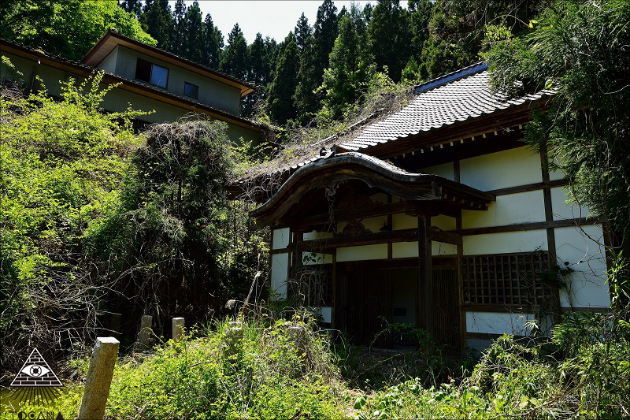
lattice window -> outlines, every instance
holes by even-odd
[[[290,298],[297,299],[303,302],[304,305],[316,307],[323,306],[332,306],[332,264],[322,264],[320,265],[310,265],[302,267],[293,274],[293,279],[288,280],[288,294]]]
[[[545,274],[549,273],[550,261],[548,252],[535,252],[493,255],[469,256],[463,258],[463,265],[462,270],[464,303],[472,305],[499,305],[503,306],[512,305],[539,305],[557,295],[557,290],[544,283]]]

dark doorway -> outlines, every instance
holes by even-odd
[[[447,265],[435,266],[433,268],[434,319],[434,337],[437,343],[455,346],[459,346],[459,301],[458,297],[459,293],[458,286],[457,267],[452,265]]]

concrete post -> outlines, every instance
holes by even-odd
[[[184,334],[185,320],[183,317],[176,317],[172,319],[172,339],[176,342],[180,341],[183,337]]]
[[[152,316],[144,315],[141,320],[141,326],[138,341],[139,344],[142,349],[149,349],[151,346],[152,320]]]
[[[109,393],[119,346],[119,341],[112,337],[98,337],[91,358],[89,369],[87,374],[85,387],[78,418],[88,420],[101,420],[104,416],[106,403]]]

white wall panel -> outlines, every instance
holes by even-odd
[[[431,222],[432,226],[435,226],[445,231],[456,230],[456,218],[444,215],[440,215],[431,218]]]
[[[302,252],[302,261],[304,265],[330,264],[332,263],[332,254],[328,254],[309,252]]]
[[[418,170],[418,172],[426,174],[431,174],[440,176],[450,180],[454,180],[454,166],[453,162],[449,162],[444,164],[423,168]]]
[[[579,206],[575,204],[567,202],[568,198],[565,188],[559,187],[550,189],[551,195],[552,207],[554,220],[562,220],[586,217],[590,216],[591,214],[589,210],[586,206]]]
[[[544,200],[542,190],[507,195],[497,196],[496,201],[490,204],[487,211],[467,210],[462,210],[462,226],[464,229],[497,226],[535,222],[545,222],[545,217]]]
[[[392,258],[396,259],[397,258],[405,258],[418,257],[418,241],[414,242],[401,242],[392,244]]]
[[[432,256],[445,255],[457,255],[457,246],[453,244],[449,244],[440,242],[432,241]]]
[[[290,228],[283,228],[281,229],[277,229],[273,230],[272,235],[272,249],[282,249],[287,248],[290,241]]]
[[[303,235],[303,240],[310,240],[325,239],[334,237],[332,232],[324,232],[312,231],[310,232],[305,232]]]
[[[547,246],[546,229],[538,230],[514,232],[498,233],[467,236],[463,236],[463,249],[464,255],[500,254],[518,252],[528,252],[540,250],[547,250]]]
[[[377,244],[375,245],[370,245],[351,247],[343,247],[337,249],[337,262],[356,261],[366,260],[383,259],[387,259],[387,244]]]
[[[380,232],[383,227],[387,224],[387,216],[380,216],[378,217],[366,218],[361,221],[365,228],[369,230],[374,233]]]
[[[534,183],[542,182],[542,177],[539,154],[527,147],[523,147],[461,160],[460,165],[460,179],[463,184],[485,191]]]
[[[416,216],[412,216],[405,214],[396,214],[392,215],[393,230],[398,230],[416,228],[418,227],[418,219]]]
[[[326,323],[331,323],[332,321],[332,307],[313,307],[312,309],[315,315],[317,316],[321,316],[323,322]]]
[[[271,290],[282,298],[286,298],[287,294],[287,284],[289,261],[289,253],[272,254],[271,269]]]
[[[527,335],[527,331],[525,326],[527,321],[535,319],[534,314],[502,313],[476,312],[466,312],[466,328],[467,332],[476,333],[501,334],[508,333],[506,334]]]
[[[558,263],[569,262],[569,267],[575,271],[566,278],[568,285],[568,290],[561,290],[561,307],[608,307],[610,303],[608,285],[605,281],[607,268],[604,249],[601,245],[603,241],[603,235],[601,226],[594,225],[581,228],[571,227],[555,229]]]

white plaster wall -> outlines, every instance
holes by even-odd
[[[460,161],[460,179],[463,184],[485,191],[533,183],[542,182],[542,175],[539,155],[527,147],[513,149],[466,159]]]
[[[440,176],[450,180],[454,180],[454,165],[452,161],[447,163],[433,166],[420,169],[418,172],[426,174],[431,174]]]
[[[387,244],[376,244],[374,245],[370,245],[351,247],[343,247],[337,249],[337,262],[358,261],[364,260],[387,259]]]
[[[310,240],[325,239],[334,237],[332,232],[324,232],[312,231],[310,232],[305,232],[303,235],[303,240]]]
[[[118,51],[118,45],[105,57],[97,67],[102,70],[109,73],[116,74],[117,55]]]
[[[287,283],[289,263],[289,253],[272,254],[271,269],[271,290],[282,298],[287,298]]]
[[[386,204],[388,201],[388,195],[384,193],[378,193],[371,195],[370,198],[375,204]]]
[[[365,227],[367,229],[374,233],[380,232],[383,227],[387,224],[387,216],[380,216],[378,217],[366,218],[360,221]]]
[[[555,233],[558,263],[563,265],[565,261],[569,263],[569,267],[575,271],[566,278],[569,290],[561,290],[561,307],[608,307],[610,303],[609,289],[606,280],[606,266],[605,251],[601,244],[603,244],[603,234],[601,226],[593,225],[581,228],[569,227],[555,229]]]
[[[562,187],[550,189],[553,215],[554,220],[562,220],[586,217],[591,216],[590,210],[585,206],[579,206],[575,204],[567,202],[568,198],[566,190]]]
[[[313,307],[312,309],[315,315],[317,316],[321,316],[324,323],[331,323],[332,321],[332,307]]]
[[[466,328],[467,332],[475,333],[504,334],[527,335],[527,331],[525,325],[527,321],[535,319],[534,314],[502,313],[476,312],[466,312]]]
[[[400,242],[392,244],[392,258],[405,258],[418,257],[418,242],[416,241],[414,242]]]
[[[392,258],[405,258],[418,257],[418,241],[413,242],[400,242],[392,244]],[[457,255],[457,247],[456,245],[432,241],[432,256],[447,255]]]
[[[464,255],[500,254],[518,252],[528,252],[540,250],[547,250],[547,244],[546,229],[516,232],[497,233],[467,236],[463,236],[463,249]]]
[[[533,222],[545,222],[545,217],[544,200],[542,190],[499,196],[496,197],[496,201],[490,204],[487,211],[462,210],[462,226],[464,229],[506,225]]]
[[[444,215],[440,215],[431,218],[431,222],[432,226],[435,226],[445,231],[456,230],[456,219],[452,217]]]
[[[418,221],[417,217],[401,213],[402,214],[396,214],[392,215],[392,230],[399,230],[417,228],[418,226]]]
[[[328,264],[332,264],[332,254],[328,254],[309,252],[302,252],[302,261],[303,265],[309,265]]]
[[[283,228],[281,229],[277,229],[273,230],[272,235],[272,249],[282,249],[287,248],[290,241],[290,228]]]

